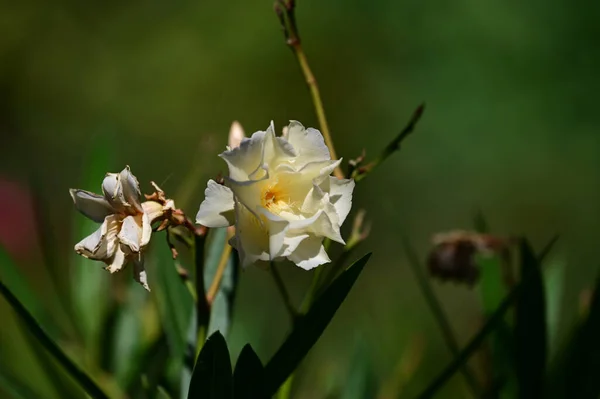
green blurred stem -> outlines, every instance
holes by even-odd
[[[282,278],[278,271],[274,262],[271,262],[270,267],[271,265],[271,274],[279,291],[281,295],[287,310],[290,315],[292,322],[295,322],[299,316],[298,312],[295,308],[293,304],[290,296],[286,288]]]
[[[427,277],[423,271],[415,251],[409,241],[405,238],[403,245],[409,261],[409,265],[414,273],[422,293],[425,298],[427,303],[433,314],[444,338],[446,344],[455,359],[460,355],[460,349],[452,331],[450,324],[447,319],[442,308],[433,291]],[[468,384],[475,398],[480,397],[481,388],[473,373],[465,362],[460,364],[460,370]]]
[[[329,150],[332,160],[338,160],[326,117],[317,81],[310,67],[305,53],[303,49],[296,24],[295,13],[295,0],[289,0],[286,1],[280,0],[275,3],[275,10],[280,20],[286,38],[286,42],[293,52],[297,59],[307,85],[308,85],[312,100],[319,123],[322,135]],[[344,174],[339,166],[334,171],[334,175],[339,179],[345,178]]]
[[[357,167],[352,171],[351,176],[357,183],[364,178],[391,155],[400,150],[402,141],[411,134],[423,113],[425,104],[421,104],[414,112],[409,122],[406,126],[394,140],[390,142],[378,157],[366,165]]]

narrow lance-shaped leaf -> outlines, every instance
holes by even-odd
[[[246,344],[243,348],[238,358],[233,376],[234,396],[235,399],[265,399],[269,397],[264,393],[265,373],[262,363],[257,355],[252,348],[250,344]]]
[[[92,398],[99,399],[107,398],[106,394],[97,386],[93,380],[68,358],[60,348],[46,333],[38,324],[31,314],[27,310],[4,284],[0,281],[0,292],[6,299],[21,318],[29,330],[44,347],[56,360],[82,387]]]
[[[371,358],[372,350],[367,347],[366,340],[361,336],[355,337],[354,353],[350,363],[350,368],[341,392],[342,399],[359,399],[372,398],[377,396],[376,382],[376,378]]]
[[[491,356],[492,389],[498,389],[509,397],[516,397],[516,380],[514,362],[514,340],[512,328],[506,315],[503,320],[499,322],[488,342]],[[486,318],[492,315],[505,298],[510,288],[505,283],[502,267],[508,267],[499,256],[493,257],[478,257],[477,262],[480,269],[479,291],[483,307],[483,312]]]
[[[233,392],[233,382],[230,358],[226,342],[223,336],[218,331],[208,338],[201,351],[195,364],[191,382],[189,388],[188,399],[225,399],[232,398]]]
[[[552,369],[548,383],[548,396],[552,398],[558,398],[577,397],[577,399],[597,399],[600,395],[600,378],[597,377],[600,368],[600,273],[596,279],[594,289],[587,315],[584,321],[578,325],[570,335],[569,339],[563,348]]]
[[[521,290],[516,300],[514,336],[515,334],[515,341],[516,369],[520,398],[543,398],[543,388],[546,360],[547,341],[546,330],[546,311],[543,279],[540,266],[528,242],[522,238],[519,245],[520,253],[520,260],[521,276],[527,280],[525,289]]]
[[[465,364],[487,338],[489,334],[497,328],[504,320],[506,314],[523,290],[527,288],[528,276],[524,275],[520,283],[514,287],[494,312],[490,316],[485,324],[481,329],[449,364],[425,389],[417,398],[421,399],[432,398],[437,392],[460,368],[464,364]],[[546,255],[548,254],[556,241],[558,237],[553,237],[551,241],[545,246],[538,256],[538,264],[541,264]]]
[[[339,307],[343,302],[372,254],[369,253],[357,261],[341,274],[313,304],[308,313],[299,320],[290,334],[279,349],[265,367],[266,377],[265,393],[272,396],[297,367],[301,361],[316,342],[330,322]]]
[[[58,333],[57,329],[44,311],[44,307],[28,284],[27,280],[3,248],[0,247],[0,280],[9,287],[17,298],[22,298],[23,306],[27,309],[35,309],[31,312],[33,317],[46,325],[52,326],[47,331],[51,337],[56,337]],[[74,388],[70,382],[65,380],[65,376],[63,372],[55,367],[48,355],[41,347],[41,346],[27,330],[27,326],[19,323],[26,343],[38,364],[43,371],[58,397],[72,396]]]

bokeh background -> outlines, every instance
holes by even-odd
[[[407,348],[422,345],[421,359],[403,388],[408,398],[420,391],[451,358],[400,249],[401,238],[409,236],[424,257],[434,232],[471,227],[474,214],[481,209],[496,234],[526,234],[537,248],[558,232],[561,237],[547,268],[554,323],[552,342],[556,342],[576,317],[581,291],[590,287],[598,267],[600,215],[600,145],[597,94],[600,90],[600,53],[598,49],[600,3],[588,1],[430,1],[298,0],[297,19],[306,52],[320,86],[337,151],[347,161],[365,151],[373,157],[399,132],[419,102],[427,102],[425,116],[401,150],[355,189],[354,210],[365,207],[373,232],[358,252],[374,251],[373,258],[325,334],[305,360],[292,390],[297,398],[323,397],[330,387],[344,383],[357,347],[366,353],[380,382],[391,376]],[[98,192],[101,181],[84,178],[94,144],[109,136],[105,171],[115,172],[129,164],[147,193],[153,179],[193,217],[202,200],[206,180],[226,169],[216,154],[224,149],[231,121],[239,120],[248,134],[266,128],[272,119],[279,130],[290,118],[318,128],[307,88],[291,51],[286,46],[270,0],[85,2],[35,0],[0,4],[0,241],[19,262],[34,287],[51,305],[73,276],[69,268],[73,244],[81,239],[72,232],[75,213],[67,190],[73,186]],[[290,323],[271,279],[263,270],[249,269],[242,274],[229,343],[233,358],[250,341],[264,362],[270,358],[285,335]],[[435,283],[435,288],[462,344],[466,342],[482,323],[477,293],[463,286]],[[54,239],[58,259],[63,259],[62,286],[50,288],[48,273],[41,265],[31,208],[29,180],[33,174],[42,185],[35,197],[47,205],[53,229],[42,233]],[[21,373],[33,373],[21,346],[24,341],[7,304],[1,300],[0,362]],[[290,267],[282,272],[298,303],[311,278],[309,273]],[[462,397],[466,390],[460,374],[443,389],[439,397]]]

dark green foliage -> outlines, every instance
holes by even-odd
[[[234,399],[254,399],[269,398],[264,394],[265,374],[264,368],[259,358],[252,348],[250,344],[246,344],[243,348],[240,354],[236,364],[233,376],[234,382]]]
[[[527,241],[522,239],[519,244],[521,277],[524,285],[518,293],[515,306],[515,326],[514,330],[516,373],[519,387],[518,392],[519,398],[541,398],[543,394],[543,386],[547,354],[546,317],[545,295],[542,275],[540,265],[531,247]]]
[[[308,313],[299,320],[288,337],[265,367],[267,377],[265,391],[269,395],[273,395],[297,367],[321,335],[348,294],[370,257],[370,252],[357,261],[341,274],[313,304]]]
[[[221,333],[217,331],[208,338],[199,355],[195,364],[187,398],[190,399],[227,399],[233,397],[233,381],[230,358],[226,342]]]

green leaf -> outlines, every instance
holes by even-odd
[[[477,232],[480,233],[484,234],[489,233],[490,229],[486,219],[481,210],[478,210],[475,215],[473,221],[474,227]]]
[[[279,349],[265,367],[266,377],[265,394],[274,395],[277,390],[293,372],[308,352],[317,341],[345,299],[370,257],[370,252],[357,261],[341,274],[314,303],[306,315],[300,318],[287,338]]]
[[[52,208],[52,202],[46,193],[52,192],[50,187],[45,186],[41,169],[35,168],[29,174],[29,188],[31,193],[32,209],[32,215],[34,219],[37,242],[40,247],[43,267],[39,267],[35,277],[45,282],[49,289],[49,295],[46,295],[46,308],[50,311],[55,322],[67,336],[81,338],[81,333],[77,324],[73,304],[70,297],[70,279],[65,277],[65,261],[59,255],[59,238],[56,233],[56,226],[62,215],[57,215]],[[22,298],[17,292],[17,297]]]
[[[86,374],[74,363],[68,358],[60,348],[38,324],[35,319],[14,295],[1,281],[0,283],[0,291],[25,324],[28,329],[43,346],[56,360],[81,386],[92,398],[107,398],[103,391],[99,388],[91,378]]]
[[[30,399],[39,397],[39,394],[32,391],[30,387],[14,376],[7,370],[5,369],[3,364],[0,364],[0,387],[4,392],[5,394],[9,394],[14,399]]]
[[[0,280],[13,291],[16,297],[20,298],[24,306],[33,314],[36,319],[44,321],[44,323],[49,322],[45,314],[44,309],[36,294],[31,288],[26,279],[4,248],[0,247]],[[57,329],[52,328],[52,332]]]
[[[250,344],[246,344],[243,348],[238,358],[233,376],[234,396],[235,399],[254,399],[269,398],[264,394],[265,372],[262,363],[257,355],[252,348]]]
[[[516,300],[514,337],[515,341],[515,349],[516,371],[520,398],[541,398],[543,394],[543,387],[547,353],[546,316],[545,296],[543,279],[539,263],[530,245],[526,240],[522,239],[519,246],[520,252],[520,273],[522,277],[527,279],[525,289],[521,290]]]
[[[145,303],[148,298],[147,291],[142,288],[139,284],[132,279],[128,279],[124,288],[126,295],[125,302],[116,306],[114,318],[114,323],[110,323],[104,331],[104,335],[110,338],[109,345],[106,350],[110,352],[109,369],[114,375],[119,386],[128,387],[138,378],[137,371],[139,367],[137,363],[141,361],[141,357],[143,353],[143,329],[142,320]]]
[[[238,272],[237,261],[238,257],[233,249],[230,255],[217,292],[213,300],[210,310],[210,318],[207,335],[219,330],[225,337],[227,337],[231,321],[233,305],[236,291]],[[205,290],[208,290],[215,276],[224,249],[227,244],[227,228],[211,229],[211,235],[206,259],[204,275]]]
[[[186,350],[186,339],[193,308],[193,299],[177,271],[175,262],[172,258],[172,254],[167,244],[160,241],[162,235],[156,234],[152,243],[150,257],[147,261],[149,268],[148,275],[152,292],[157,303],[159,314],[166,336],[170,354],[173,359],[178,362],[179,368],[183,366],[183,361]]]
[[[58,363],[44,348],[40,341],[28,330],[26,325],[19,320],[19,325],[25,339],[29,344],[31,352],[51,385],[55,393],[57,398],[73,398],[82,397],[84,393],[79,385],[77,385],[69,375]]]
[[[188,399],[225,399],[233,397],[233,382],[230,358],[226,342],[223,336],[218,331],[208,338],[199,355],[195,365],[189,389]]]
[[[492,383],[495,387],[501,385],[499,393],[500,397],[516,397],[516,379],[514,371],[514,339],[511,325],[505,316],[498,324],[496,329],[492,333],[489,342],[489,348],[491,353],[492,373],[493,379]],[[483,307],[483,312],[486,318],[492,315],[507,295],[508,289],[504,281],[504,275],[502,271],[503,263],[501,258],[497,257],[480,257],[477,262],[480,269],[479,291]]]
[[[22,302],[25,309],[34,309],[31,313],[36,320],[40,320],[45,326],[52,326],[49,330],[51,337],[57,337],[58,333],[57,329],[49,319],[48,315],[44,310],[36,295],[30,287],[26,279],[4,249],[0,247],[0,280],[5,284],[10,287],[16,297],[23,298]],[[56,370],[54,365],[48,357],[47,353],[40,352],[41,346],[29,333],[21,323],[19,326],[23,331],[26,342],[40,367],[47,376],[49,382],[53,387],[58,397],[65,397],[72,396],[73,388],[65,379],[63,374],[60,370]]]
[[[104,270],[103,263],[90,260],[71,251],[71,299],[74,313],[84,340],[86,351],[87,364],[97,364],[101,354],[100,346],[102,330],[109,309],[111,305],[111,297],[105,294],[109,291],[109,283],[110,273]],[[100,193],[103,180],[107,172],[117,172],[112,169],[114,156],[113,133],[99,132],[90,138],[89,142],[86,147],[90,149],[84,157],[82,181],[74,187]],[[100,225],[92,221],[80,213],[72,205],[73,225],[73,235],[70,241],[72,245],[80,241],[98,229]],[[69,194],[65,189],[64,200],[71,201]]]
[[[549,397],[558,398],[576,397],[578,399],[597,399],[600,395],[600,378],[597,377],[600,368],[600,274],[596,280],[593,296],[587,317],[570,335],[569,340],[563,349],[550,373],[548,393]]]
[[[372,351],[367,347],[365,338],[361,336],[356,337],[354,347],[354,353],[350,365],[350,369],[341,392],[340,398],[347,399],[364,399],[377,397],[377,387],[371,357]]]
[[[157,389],[156,399],[171,399],[171,397],[165,389],[161,386],[160,385]]]

